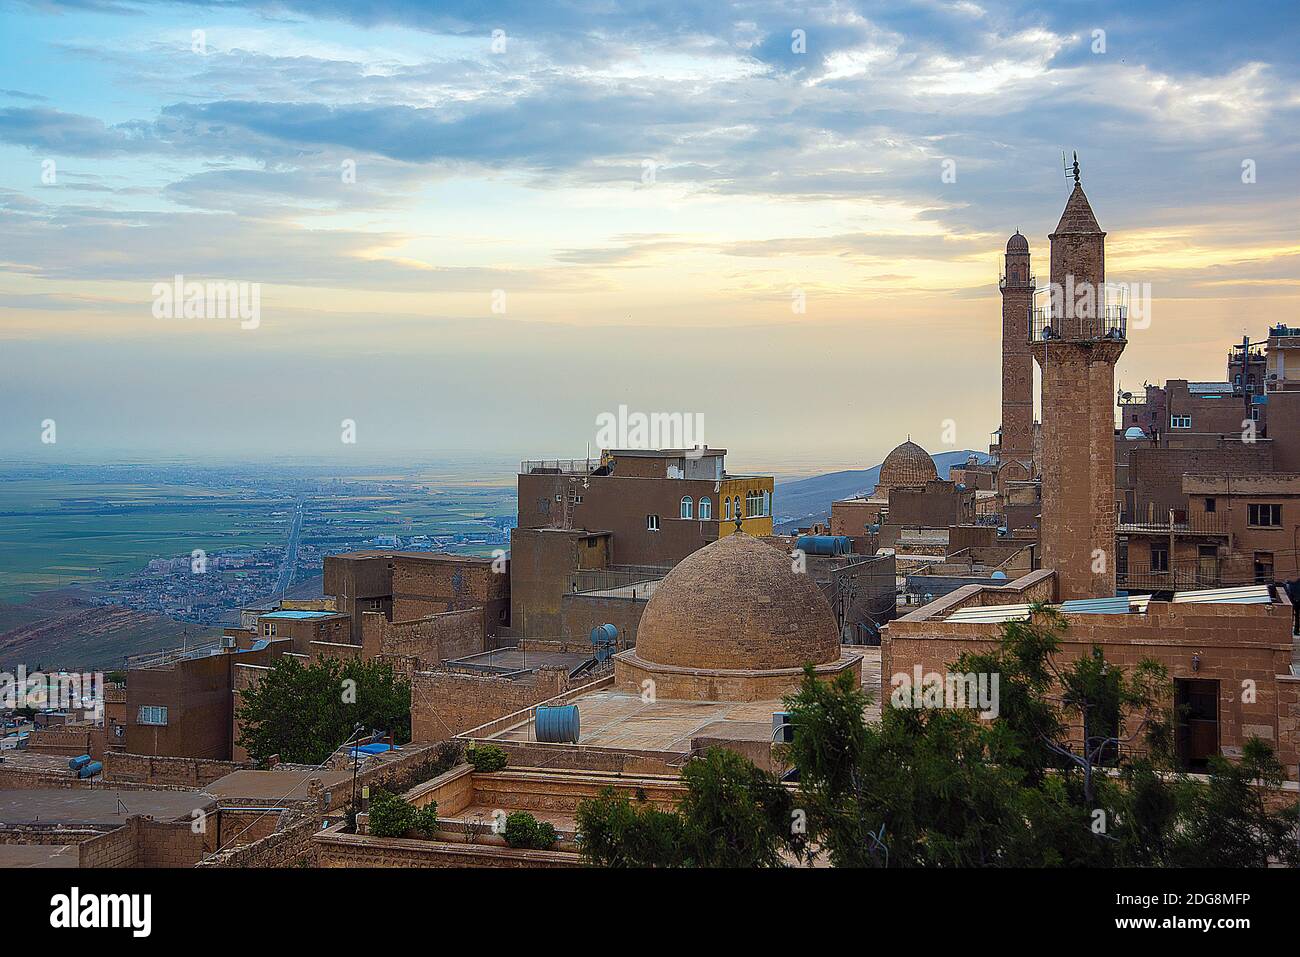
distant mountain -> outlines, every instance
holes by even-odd
[[[836,500],[870,492],[877,485],[881,465],[869,469],[840,471],[788,482],[778,482],[775,487],[774,498],[775,511],[774,528],[779,533],[788,533],[816,522],[829,520],[831,502]],[[975,455],[982,464],[991,460],[987,454],[966,450],[932,454],[939,476],[946,479],[952,466],[965,464],[969,457]]]

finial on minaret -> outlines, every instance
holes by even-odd
[[[743,519],[739,508],[737,508],[734,521],[735,521],[736,531],[741,533],[742,529],[742,523]]]
[[[1076,187],[1081,185],[1080,178],[1080,166],[1077,155],[1077,151],[1073,151],[1073,165],[1072,169]]]

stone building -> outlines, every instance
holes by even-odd
[[[1116,440],[1114,424],[1114,365],[1125,345],[1125,315],[1098,297],[1084,308],[1069,294],[1032,318],[1032,350],[1042,372],[1042,451],[1038,461],[1042,479],[1041,568],[1003,584],[969,583],[887,625],[881,642],[881,695],[888,698],[895,674],[944,673],[964,652],[991,648],[1007,621],[1029,619],[1036,604],[1054,604],[1066,621],[1061,657],[1067,659],[1100,649],[1108,661],[1127,668],[1148,656],[1164,664],[1174,684],[1168,705],[1176,723],[1177,756],[1184,767],[1199,771],[1211,754],[1237,755],[1249,736],[1270,742],[1293,777],[1300,754],[1300,638],[1292,633],[1292,609],[1284,591],[1264,583],[1235,589],[1161,590],[1150,596],[1116,595]],[[1189,503],[1184,519],[1200,534],[1250,540],[1258,534],[1280,543],[1286,533],[1281,520],[1296,479],[1291,475],[1253,478],[1218,473],[1178,476]],[[1053,289],[1104,290],[1104,236],[1076,178],[1076,184],[1050,242]],[[1152,541],[1168,533],[1171,551],[1181,540],[1199,549],[1194,536],[1185,537],[1172,527],[1152,531]],[[1143,462],[1134,451],[1128,458],[1129,479],[1142,474]],[[1121,525],[1130,550],[1138,529]],[[1211,452],[1200,447],[1189,453],[1188,464]],[[1120,567],[1133,556],[1120,548]]]

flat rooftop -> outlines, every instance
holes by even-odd
[[[1275,600],[1267,585],[1246,586],[1188,591],[1174,593],[1171,600],[1173,604],[1273,604]],[[1049,606],[1065,614],[1145,614],[1152,599],[1151,595],[1123,596],[1108,598],[1080,599]],[[1032,605],[1026,604],[974,606],[958,609],[946,617],[948,621],[995,623],[1028,619]]]
[[[32,845],[0,844],[0,869],[49,868],[79,868],[79,849],[77,845]]]
[[[282,610],[263,614],[258,617],[264,619],[287,620],[307,620],[334,617],[347,617],[335,611],[311,610]]]
[[[449,661],[449,665],[461,666],[490,673],[528,671],[544,668],[562,668],[570,671],[593,656],[589,653],[552,651],[541,649],[529,650],[507,647],[467,656]]]
[[[611,689],[601,689],[570,702],[578,707],[580,719],[580,745],[606,748],[684,753],[690,751],[692,738],[702,734],[748,740],[754,740],[757,725],[762,725],[770,736],[772,714],[785,708],[779,699],[739,702],[686,701],[661,699],[647,703],[639,695]],[[852,652],[863,655],[862,683],[873,690],[873,699],[878,699],[880,680],[880,647],[852,646]],[[497,740],[514,741],[535,741],[534,721],[530,718],[491,737]],[[867,715],[879,717],[879,701],[874,700]]]
[[[195,809],[208,809],[214,803],[210,795],[197,791],[149,790],[120,790],[109,788],[0,789],[0,825],[41,825],[109,829],[122,825],[133,814],[149,815],[160,821],[169,821],[190,816]]]

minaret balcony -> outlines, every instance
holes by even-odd
[[[1005,273],[1001,273],[999,277],[999,288],[1002,292],[1008,288],[1036,288],[1036,277],[1031,275],[1026,279],[1022,281],[1014,279],[1009,279]]]
[[[1127,307],[1122,305],[1108,305],[1100,310],[1098,315],[1081,315],[1064,317],[1051,315],[1048,309],[1032,309],[1030,327],[1030,343],[1038,343],[1056,341],[1084,342],[1104,340],[1126,342],[1127,326]]]

